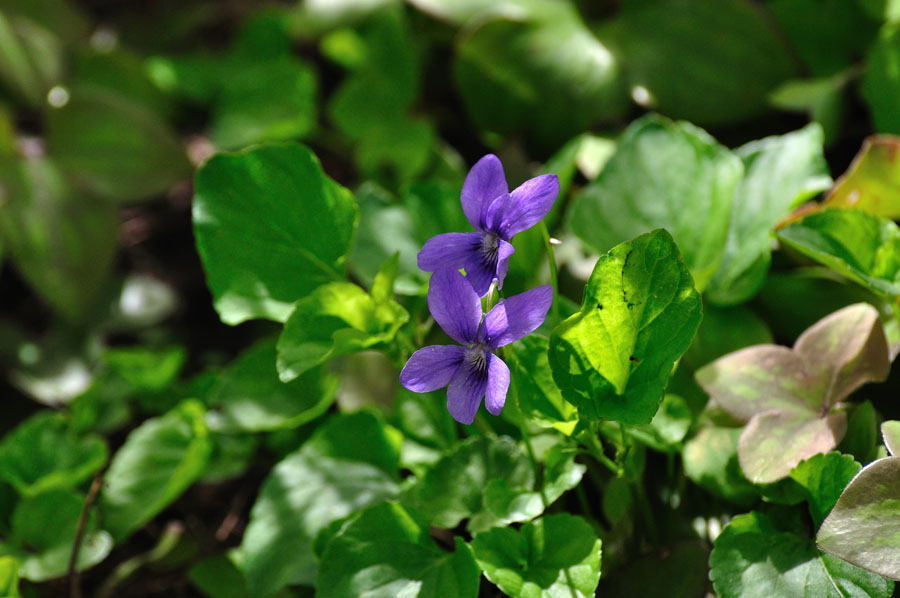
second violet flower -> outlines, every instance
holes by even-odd
[[[466,219],[479,232],[469,233],[442,233],[428,240],[418,255],[418,267],[424,271],[433,272],[443,269],[465,269],[467,279],[479,297],[486,295],[493,281],[501,288],[508,269],[508,260],[515,250],[510,242],[513,236],[535,225],[551,210],[559,192],[559,181],[555,174],[541,175],[528,180],[510,193],[500,160],[494,155],[490,154],[480,159],[469,172],[462,188],[461,203]]]
[[[443,269],[432,274],[428,295],[428,305],[434,319],[449,336],[464,346],[448,345],[427,346],[417,351],[411,356],[400,374],[400,380],[404,387],[415,392],[430,392],[448,385],[447,408],[453,418],[464,424],[472,424],[483,396],[488,412],[498,416],[504,406],[510,381],[510,369],[494,351],[528,335],[543,323],[553,298],[552,286],[545,285],[502,300],[484,316],[480,298],[459,271],[451,269]]]

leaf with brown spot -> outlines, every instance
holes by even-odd
[[[828,207],[842,207],[858,209],[883,217],[893,219],[900,218],[900,137],[892,135],[875,135],[867,138],[848,169],[837,181],[823,204]]]

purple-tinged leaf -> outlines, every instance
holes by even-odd
[[[775,345],[757,345],[728,354],[697,371],[696,378],[701,387],[724,409],[731,415],[741,421],[746,422],[756,414],[774,409],[803,409],[815,413],[821,406],[820,394],[808,386],[812,381],[807,374],[804,360],[791,349]]]
[[[435,320],[444,331],[449,336],[461,344],[468,345],[475,342],[477,330],[482,317],[482,308],[480,299],[462,274],[455,270],[438,270],[431,277],[427,300],[430,311]]]
[[[545,319],[553,298],[553,291],[551,285],[544,285],[500,301],[485,317],[479,332],[481,342],[492,348],[502,347],[523,338],[538,328]]]
[[[867,466],[851,481],[818,531],[816,540],[819,548],[854,565],[894,580],[900,580],[900,457],[891,457],[875,461]]]
[[[830,407],[867,382],[885,380],[890,368],[889,351],[883,327],[877,310],[868,303],[858,303],[839,310],[822,319],[804,332],[795,342],[794,351],[804,359],[809,373],[825,380],[826,393],[822,400],[825,407]]]
[[[890,421],[886,421],[882,424],[881,429],[885,445],[889,453],[896,456],[900,453],[900,421],[892,420]]]
[[[820,453],[828,452],[834,449],[846,431],[846,416],[843,412],[817,417],[805,410],[798,409],[790,411],[769,411],[755,415],[741,434],[738,447],[739,462],[744,473],[750,481],[759,484],[773,483],[789,475],[792,469],[802,461]]]

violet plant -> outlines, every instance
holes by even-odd
[[[206,0],[165,3],[0,0],[0,240],[5,423],[0,438],[0,598],[203,596],[211,598],[626,598],[890,598],[900,577],[900,420],[895,361],[900,350],[900,79],[898,2],[469,0],[244,2],[225,12],[205,10]],[[788,133],[782,127],[805,116],[811,121]]]

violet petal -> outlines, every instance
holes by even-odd
[[[488,377],[486,358],[490,356],[489,352],[478,349],[469,349],[466,357],[449,383],[447,394],[447,408],[452,417],[458,422],[469,425],[473,422],[482,398],[485,394]],[[472,351],[477,351],[481,354],[478,358]]]
[[[553,299],[553,291],[551,285],[544,285],[502,300],[487,313],[479,331],[479,342],[492,348],[498,348],[520,339],[537,329],[544,321]]]
[[[439,389],[447,385],[459,368],[464,358],[466,349],[460,346],[452,345],[431,345],[417,351],[410,357],[400,374],[401,384],[410,391],[422,393]]]
[[[530,228],[543,219],[552,208],[559,193],[559,184],[558,177],[554,174],[546,174],[530,179],[510,193],[510,201],[506,202],[499,224],[495,224],[496,228],[490,228],[504,239],[509,240],[516,234]]]
[[[488,154],[480,159],[470,170],[463,185],[461,195],[461,203],[465,216],[473,227],[478,230],[484,230],[481,220],[484,204],[488,204],[500,195],[508,193],[508,187],[502,165],[499,159],[494,154]]]
[[[501,239],[498,239],[498,260],[496,270],[496,277],[498,281],[498,288],[502,289],[504,280],[508,272],[509,264],[509,260],[515,251],[514,246],[510,243]]]
[[[510,371],[508,367],[500,357],[488,352],[487,355],[487,381],[485,399],[485,404],[487,411],[496,416],[500,414],[504,406],[510,382]]]
[[[417,259],[419,268],[424,271],[431,272],[446,268],[460,269],[468,258],[481,247],[482,233],[473,233],[446,233],[437,235],[428,240],[418,254]]]
[[[483,313],[480,299],[464,276],[455,269],[442,269],[435,272],[431,277],[427,300],[431,314],[443,330],[452,338],[461,344],[466,345],[475,343],[478,328]]]

